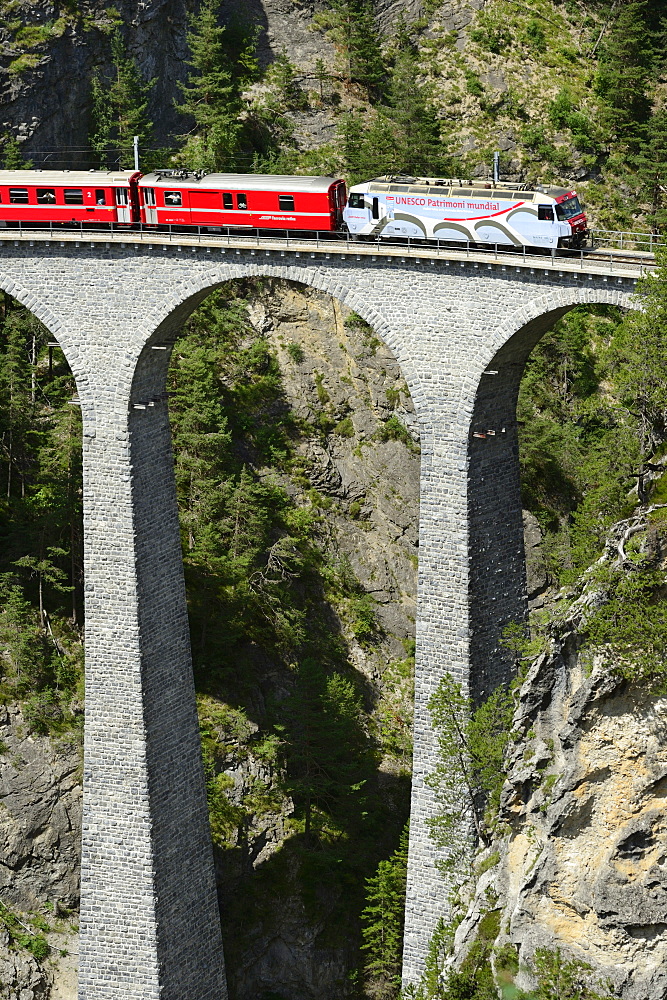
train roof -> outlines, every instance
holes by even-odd
[[[570,189],[561,187],[547,187],[540,185],[531,188],[526,184],[513,184],[509,182],[495,182],[478,179],[412,177],[403,176],[381,176],[351,187],[351,191],[383,192],[396,191],[417,194],[431,193],[440,195],[465,197],[486,198],[505,195],[507,198],[527,201],[544,196],[551,199],[557,199],[574,192]]]
[[[249,191],[293,192],[300,191],[315,193],[326,193],[338,179],[330,176],[240,174],[232,174],[191,172],[183,170],[159,170],[141,177],[140,185],[160,187],[210,188]]]
[[[0,185],[34,186],[41,185],[59,186],[69,184],[80,186],[127,184],[131,178],[139,175],[133,170],[123,171],[119,170],[111,171],[91,170],[87,171],[73,170],[48,170],[31,169],[27,170],[0,170]]]

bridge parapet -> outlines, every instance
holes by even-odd
[[[494,244],[484,246],[467,243],[459,246],[438,241],[427,243],[408,239],[401,243],[387,240],[368,242],[330,233],[308,235],[298,232],[260,236],[257,232],[221,234],[201,229],[163,232],[143,227],[96,231],[82,227],[75,229],[53,228],[43,231],[28,229],[0,230],[0,240],[14,245],[44,243],[86,245],[147,246],[151,251],[156,247],[196,248],[271,256],[275,252],[296,257],[307,255],[314,260],[323,254],[327,260],[333,255],[343,258],[382,260],[443,262],[477,266],[526,269],[532,274],[539,273],[581,274],[626,280],[636,280],[655,267],[655,257],[649,252],[624,250],[620,247],[552,251],[548,254],[535,253],[525,246],[511,249]]]

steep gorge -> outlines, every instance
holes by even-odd
[[[258,462],[247,444],[240,451],[260,484],[275,482],[313,522],[316,547],[330,566],[346,568],[348,591],[322,601],[332,635],[363,702],[363,732],[377,740],[382,755],[368,788],[380,830],[364,828],[362,858],[353,860],[361,827],[331,831],[325,878],[321,855],[308,844],[275,742],[280,712],[291,703],[298,683],[290,667],[253,641],[241,647],[219,691],[203,683],[201,709],[211,780],[227,802],[215,843],[232,994],[235,1000],[310,1000],[359,994],[350,972],[359,967],[359,913],[363,903],[363,880],[394,848],[407,811],[410,745],[410,677],[416,576],[419,454],[414,414],[394,359],[376,337],[333,299],[277,282],[243,289],[249,304],[238,349],[268,348],[279,364],[283,397],[263,414],[268,423],[289,413],[298,432],[289,466]],[[516,953],[503,974],[510,1000],[514,983],[529,987],[527,968],[535,947],[547,946],[588,962],[628,1000],[663,998],[664,927],[663,699],[615,680],[586,658],[574,620],[531,667],[521,689],[514,723],[517,741],[502,802],[498,839],[478,863],[499,858],[481,877],[469,913],[458,932],[456,961],[462,962],[486,912],[498,919],[497,948],[509,943]],[[585,130],[597,113],[589,57],[599,29],[598,11],[585,29],[581,4],[534,3],[526,17],[511,4],[510,39],[496,43],[477,16],[495,7],[480,0],[449,0],[424,18],[418,42],[421,75],[435,87],[434,112],[443,125],[443,144],[453,144],[473,171],[487,172],[493,148],[502,149],[504,171],[521,178],[582,181],[596,221],[616,226],[644,224],[643,211],[619,193],[600,136]],[[185,73],[187,0],[76,4],[2,3],[3,129],[19,138],[27,156],[48,149],[74,167],[88,142],[91,74],[96,67],[110,68],[109,35],[117,21],[145,79],[157,78],[149,107],[160,146],[187,128],[172,107]],[[12,703],[3,710],[0,829],[6,861],[0,872],[0,902],[47,922],[51,957],[45,960],[0,935],[0,980],[8,998],[72,1000],[79,808],[76,747],[30,731],[30,723]],[[341,51],[312,20],[326,5],[267,0],[243,8],[259,28],[258,55],[264,69],[283,48],[294,65],[308,106],[289,112],[298,153],[313,155],[305,169],[342,169],[340,151],[332,143],[343,109],[374,116],[365,90],[344,79]],[[535,605],[544,605],[547,582],[539,526],[531,514],[526,519]],[[424,13],[417,3],[377,3],[377,23],[388,43],[401,16],[414,23]],[[317,59],[330,73],[328,100],[317,100]],[[51,23],[38,41],[10,26],[18,20],[33,27]],[[540,52],[539,32],[526,36],[532,9],[550,48]],[[231,0],[222,9],[229,19],[239,9]],[[570,103],[554,105],[569,87]],[[28,921],[29,938],[41,932]]]

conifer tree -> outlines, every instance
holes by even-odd
[[[287,787],[304,819],[304,830],[307,840],[314,834],[314,814],[318,808],[336,816],[353,808],[353,800],[361,801],[364,786],[373,769],[373,751],[361,724],[361,707],[352,683],[336,672],[327,675],[325,666],[312,657],[305,657],[298,666],[294,690],[285,707],[289,731]]]
[[[134,136],[139,136],[140,146],[149,144],[152,138],[153,126],[148,115],[149,94],[156,81],[144,82],[134,59],[128,56],[122,36],[117,30],[112,37],[112,55],[113,65],[111,78],[107,79],[97,72],[93,77],[91,87],[91,128],[89,140],[100,166],[118,166],[125,170],[134,167],[133,144]]]
[[[367,904],[362,913],[362,948],[367,954],[364,970],[365,978],[371,984],[372,995],[380,1000],[394,998],[400,985],[405,902],[406,894],[409,829],[407,825],[403,830],[398,848],[389,859],[379,863],[376,874],[366,881],[367,893]]]
[[[646,38],[646,19],[648,0],[631,0],[620,4],[615,12],[613,25],[600,51],[600,62],[596,82],[596,90],[601,99],[600,119],[612,137],[621,142],[632,144],[637,140],[639,126],[648,118],[651,104],[647,95],[652,54]]]
[[[234,168],[240,148],[242,131],[240,116],[242,105],[234,63],[229,53],[226,35],[227,29],[218,23],[220,0],[204,0],[197,15],[192,15],[187,39],[190,52],[188,63],[191,69],[187,82],[180,85],[184,97],[176,109],[194,121],[193,131],[185,137],[185,145],[178,157],[179,161],[192,168],[208,170],[230,170]]]
[[[2,169],[9,170],[29,169],[33,166],[31,160],[26,160],[21,149],[21,145],[13,135],[6,133],[2,141],[1,154]]]
[[[439,124],[427,87],[418,83],[418,66],[415,52],[407,46],[398,55],[393,69],[389,91],[389,116],[397,124],[401,154],[400,172],[417,175],[437,175],[447,171],[449,165],[448,158],[443,155]]]
[[[361,84],[376,98],[380,97],[384,90],[387,72],[383,56],[373,6],[366,0],[334,0],[323,19],[329,36],[342,57],[342,71],[347,78]]]
[[[637,152],[630,161],[639,182],[641,199],[648,207],[647,219],[654,233],[667,233],[667,107],[656,110],[648,120],[641,133],[642,142]]]
[[[641,279],[637,288],[637,299],[642,309],[627,316],[618,333],[613,346],[613,377],[616,391],[622,404],[635,423],[639,453],[639,467],[637,471],[639,501],[645,504],[647,497],[644,481],[651,455],[667,438],[667,409],[664,389],[667,384],[667,251],[657,247],[655,270]]]

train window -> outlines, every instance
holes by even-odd
[[[552,205],[546,205],[542,204],[538,206],[538,221],[547,221],[554,222],[554,211]]]
[[[291,195],[279,195],[279,206],[280,210],[287,211],[294,211],[294,197]]]
[[[238,192],[236,196],[237,204],[237,209],[242,210],[247,210],[247,194]]]
[[[349,197],[348,204],[350,208],[364,208],[364,199],[363,194],[357,193],[350,193]]]
[[[36,193],[37,195],[37,200],[38,204],[53,204],[56,200],[55,189],[40,189],[38,188]]]
[[[223,192],[223,209],[233,209],[233,198],[231,192]]]
[[[453,188],[451,194],[458,196],[464,196],[468,197],[472,195],[472,189],[468,188]]]
[[[101,189],[95,189],[95,199],[96,205],[106,205],[106,194],[105,190]]]
[[[128,205],[128,189],[119,187],[115,189],[115,196],[116,204],[122,206]]]
[[[10,203],[17,204],[27,204],[29,201],[28,190],[24,188],[19,188],[11,189],[10,187]]]
[[[408,187],[408,192],[412,194],[412,193],[425,194],[429,194],[430,188],[426,186],[416,185],[412,185]]]
[[[165,206],[182,206],[182,196],[181,192],[177,191],[165,191],[164,196],[164,200]]]
[[[372,218],[376,220],[379,218],[379,199],[375,196],[372,200]]]
[[[578,198],[575,196],[564,201],[556,206],[556,211],[558,218],[562,221],[570,219],[582,213],[582,209]]]
[[[149,207],[153,207],[156,205],[155,192],[153,188],[146,187],[141,190],[143,190],[144,204]]]
[[[64,204],[75,205],[83,204],[83,193],[82,189],[64,189]]]

